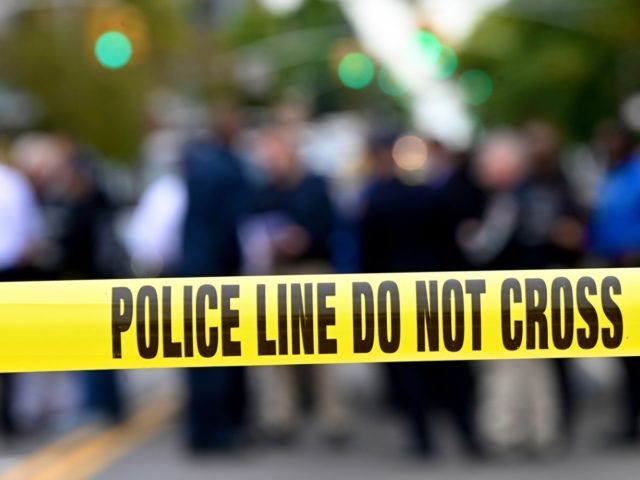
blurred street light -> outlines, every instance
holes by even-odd
[[[393,159],[396,165],[403,170],[410,171],[415,171],[424,167],[428,158],[428,148],[426,144],[420,137],[413,135],[406,135],[399,138],[394,145],[392,152]]]
[[[363,89],[371,83],[375,75],[375,66],[372,60],[366,54],[359,52],[352,52],[343,57],[338,68],[338,74],[341,81],[348,87],[352,89]]]
[[[104,5],[97,4],[89,9],[87,23],[87,49],[94,58],[105,68],[114,69],[122,68],[131,62],[139,61],[146,53],[148,46],[148,40],[147,23],[143,12],[138,8],[129,4]]]
[[[412,53],[416,62],[424,64],[428,69],[435,69],[440,57],[442,49],[442,45],[436,36],[429,31],[419,30],[412,37],[411,45]]]
[[[414,9],[408,3],[389,0],[376,0],[375,2],[363,0],[339,0],[347,17],[351,22],[364,48],[374,56],[392,74],[394,79],[406,89],[408,101],[415,127],[420,132],[436,138],[453,147],[466,147],[471,139],[473,126],[459,91],[443,80],[451,76],[457,67],[457,58],[449,47],[444,47],[435,35],[423,29]],[[416,62],[416,55],[421,59]]]
[[[120,32],[116,31],[110,31],[101,35],[96,42],[95,49],[96,57],[101,65],[110,69],[118,69],[127,65],[132,55],[132,46],[127,36]]]

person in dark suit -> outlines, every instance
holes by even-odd
[[[335,229],[335,213],[327,180],[309,171],[298,156],[300,138],[293,128],[280,125],[264,131],[262,142],[262,152],[265,160],[264,169],[265,184],[256,187],[254,213],[264,226],[269,241],[271,257],[268,273],[278,275],[326,274],[332,272],[331,257],[331,242]],[[312,407],[309,412],[315,416],[326,440],[332,444],[341,444],[347,437],[347,412],[343,386],[336,366],[330,365],[264,367],[256,372],[256,381],[260,389],[258,405],[258,422],[260,429],[268,439],[281,443],[288,443],[299,433],[307,404]]]
[[[179,270],[180,276],[191,277],[214,276],[230,276],[238,273],[241,262],[241,257],[237,230],[238,224],[247,207],[247,186],[241,162],[232,149],[232,142],[240,125],[238,113],[232,110],[226,110],[218,113],[215,138],[200,139],[192,142],[185,147],[184,162],[185,179],[188,195],[188,205],[184,222],[181,260]],[[188,446],[194,451],[225,449],[233,447],[243,420],[245,399],[244,370],[240,368],[202,368],[187,370],[187,426]]]
[[[430,272],[464,270],[466,265],[461,251],[456,242],[456,230],[463,219],[473,215],[474,190],[452,155],[436,141],[424,145],[424,170],[402,171],[403,159],[391,156],[398,138],[385,134],[374,139],[371,149],[375,172],[374,178],[365,193],[360,229],[362,270],[368,273],[397,272]],[[429,426],[438,407],[447,412],[460,432],[464,445],[469,453],[476,454],[478,449],[473,419],[474,393],[474,376],[468,362],[430,362],[426,363],[395,363],[387,366],[393,398],[407,419],[411,434],[413,452],[420,455],[432,455],[435,446],[433,429]],[[421,146],[414,136],[411,141]]]

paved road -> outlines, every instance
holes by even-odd
[[[190,480],[220,478],[227,480],[253,479],[272,480],[333,480],[344,479],[357,480],[386,479],[408,480],[419,479],[448,480],[468,479],[493,480],[538,480],[543,479],[582,480],[589,479],[628,480],[640,478],[640,448],[611,451],[603,451],[587,445],[571,453],[551,458],[504,463],[470,461],[453,451],[447,451],[436,460],[420,461],[409,458],[404,454],[402,437],[395,422],[388,419],[381,424],[372,422],[360,432],[349,447],[338,451],[325,445],[311,433],[294,446],[283,449],[259,447],[250,448],[238,454],[195,458],[183,452],[179,443],[179,428],[172,428],[104,470],[97,478],[102,480],[118,478],[151,478],[155,480],[178,479]]]
[[[172,384],[161,374],[152,381],[145,380],[152,393],[143,390],[136,413],[123,425],[113,426],[86,424],[54,438],[41,438],[0,450],[0,480],[21,479],[49,480],[78,478],[115,479],[127,478],[174,479],[188,480],[218,478],[229,480],[258,478],[262,480],[313,479],[331,480],[348,479],[464,479],[468,478],[492,480],[589,479],[622,480],[640,478],[640,447],[623,450],[606,450],[596,445],[597,434],[611,422],[612,405],[591,405],[582,415],[583,420],[576,447],[572,451],[543,458],[499,463],[468,460],[457,451],[455,436],[444,422],[438,429],[444,446],[442,454],[435,460],[419,461],[406,455],[403,433],[397,418],[369,407],[359,409],[352,441],[340,450],[325,444],[311,424],[294,445],[279,448],[256,444],[247,446],[236,454],[201,457],[194,457],[186,453],[181,444],[182,434],[179,422],[180,400],[175,394],[179,386],[154,390],[159,385]]]
[[[13,457],[13,463],[1,479],[49,479],[95,478],[100,480],[131,478],[174,479],[189,480],[217,478],[228,480],[243,479],[279,480],[296,479],[393,479],[405,480],[429,478],[447,480],[470,478],[492,480],[510,479],[537,480],[542,478],[570,480],[575,479],[637,480],[640,475],[640,448],[605,451],[586,441],[570,453],[542,459],[502,463],[472,461],[457,453],[451,433],[444,429],[446,449],[436,460],[420,461],[406,456],[401,432],[397,421],[389,416],[381,419],[370,418],[359,427],[349,446],[339,449],[325,445],[311,427],[294,446],[285,447],[249,446],[235,454],[195,457],[186,453],[181,444],[181,431],[172,402],[159,399],[154,406],[146,409],[123,426],[103,429],[77,429],[52,443],[44,444],[22,456]]]
[[[410,461],[394,452],[379,453],[362,451],[354,452],[333,452],[308,447],[284,451],[256,451],[230,457],[195,459],[176,453],[175,439],[169,434],[163,435],[102,473],[98,479],[128,478],[179,479],[200,479],[223,478],[227,480],[252,479],[276,480],[299,479],[319,480],[336,479],[351,479],[355,480],[388,479],[408,480],[417,479],[451,480],[468,478],[492,480],[511,479],[531,480],[550,479],[576,480],[595,479],[618,480],[637,480],[640,475],[640,451],[619,452],[606,455],[577,455],[566,458],[539,462],[525,462],[510,464],[480,464],[452,458],[429,462]]]

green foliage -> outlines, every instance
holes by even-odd
[[[595,125],[602,119],[616,115],[621,101],[640,86],[638,46],[640,42],[640,2],[633,0],[514,0],[505,7],[493,12],[482,21],[462,48],[461,61],[463,68],[482,68],[493,77],[495,89],[490,101],[478,108],[479,115],[488,124],[519,123],[531,118],[542,118],[554,122],[571,138],[583,139],[591,134]]]
[[[136,157],[145,124],[145,93],[161,80],[162,69],[157,59],[166,59],[180,39],[180,10],[174,6],[179,3],[166,0],[135,0],[144,21],[146,45],[145,52],[135,51],[142,46],[134,44],[134,54],[132,63],[119,70],[109,70],[99,65],[94,56],[94,48],[89,31],[91,8],[45,9],[24,10],[0,39],[0,77],[5,82],[33,96],[42,107],[42,117],[36,127],[65,133],[88,145],[109,158],[120,160],[132,160]]]
[[[281,17],[272,15],[255,0],[246,0],[224,19],[214,19],[208,9],[212,4],[205,0],[115,0],[111,2],[72,2],[48,8],[41,5],[23,10],[0,33],[0,83],[31,95],[41,107],[41,118],[35,127],[67,134],[111,160],[130,162],[138,157],[140,143],[147,127],[146,104],[149,92],[159,87],[171,89],[185,95],[208,101],[235,99],[245,104],[272,105],[292,91],[306,93],[319,111],[348,107],[361,108],[384,102],[400,102],[380,92],[377,82],[355,93],[342,85],[337,74],[336,45],[348,45],[347,51],[358,48],[351,30],[337,2],[330,0],[306,0],[297,12]],[[102,34],[113,29],[122,31],[132,43],[132,60],[120,69],[103,68],[95,58],[95,41]],[[246,58],[262,59],[271,78],[269,88],[256,94],[239,81],[236,65]],[[115,14],[123,6],[132,16]],[[127,29],[137,25],[132,35]]]
[[[332,51],[336,41],[352,38],[352,32],[337,2],[324,0],[306,0],[300,9],[289,15],[279,17],[272,15],[255,0],[250,0],[247,8],[223,29],[221,33],[226,48],[237,57],[248,54],[261,57],[274,67],[275,84],[266,98],[259,99],[243,98],[247,102],[270,103],[279,98],[288,91],[295,90],[316,95],[316,101],[328,108],[330,104],[334,104],[341,88],[334,65],[330,63]],[[227,79],[228,86],[242,97],[233,79]]]

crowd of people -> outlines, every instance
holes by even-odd
[[[593,265],[624,267],[640,265],[640,157],[636,156],[634,135],[616,123],[605,124],[594,136],[593,151],[603,167],[595,194],[588,203],[562,162],[563,142],[553,126],[536,120],[516,129],[501,129],[484,133],[471,151],[457,152],[436,140],[373,125],[366,136],[366,152],[347,188],[315,172],[302,157],[308,119],[291,108],[274,109],[263,122],[250,130],[242,110],[228,106],[218,109],[211,129],[189,139],[175,132],[152,131],[142,150],[149,175],[142,194],[125,222],[120,221],[123,206],[103,189],[97,159],[63,134],[26,133],[13,141],[0,168],[0,275],[1,281],[85,279],[139,276],[212,276],[362,272],[370,273],[565,268]],[[433,426],[435,417],[445,412],[451,418],[469,455],[507,455],[543,452],[562,442],[569,443],[575,430],[576,399],[568,360],[529,360],[525,361],[397,363],[382,366],[390,405],[402,415],[412,452],[428,456],[438,449],[439,435]],[[358,408],[350,401],[347,387],[333,365],[321,366],[189,369],[185,371],[185,418],[187,445],[195,451],[235,448],[248,430],[267,442],[289,443],[311,414],[329,443],[339,445],[348,440]],[[118,373],[112,372],[7,374],[0,377],[2,431],[8,435],[29,435],[56,420],[99,415],[116,422],[126,418],[127,410]],[[623,358],[626,394],[617,439],[631,442],[640,439],[640,359]]]

